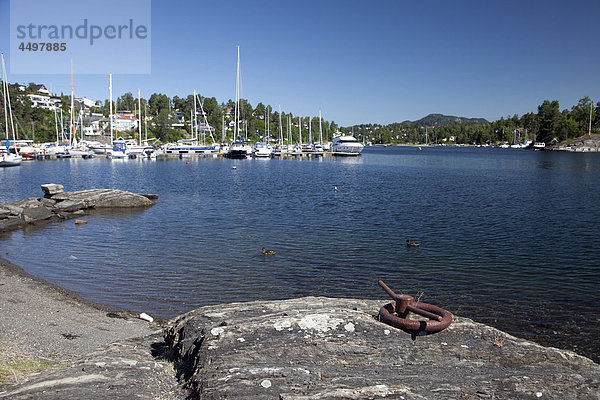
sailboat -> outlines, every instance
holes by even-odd
[[[2,69],[3,93],[3,97],[5,121],[6,143],[6,149],[0,149],[0,167],[19,166],[23,159],[16,148],[13,149],[14,153],[10,150],[9,129],[9,115],[13,139],[13,142],[16,141],[13,116],[10,101],[9,89],[8,84],[3,53],[0,53]]]
[[[113,106],[112,99],[112,73],[109,74],[109,108],[110,128],[112,149],[110,153],[110,159],[125,159],[129,157],[129,152],[126,141],[121,137],[120,137],[115,140],[113,140],[112,132],[116,117],[113,113],[112,106]],[[115,128],[116,132],[115,136],[118,132]],[[115,108],[115,114],[116,112],[116,106]]]
[[[240,69],[239,46],[237,46],[237,65],[236,88],[235,118],[234,135],[235,139],[231,145],[225,157],[232,158],[241,158],[245,159],[252,154],[252,150],[251,146],[247,145],[244,139],[242,139],[239,133],[239,115],[240,111],[239,100],[239,91]]]
[[[314,144],[314,152],[319,153],[323,153],[324,151],[323,143],[322,130],[322,121],[321,110],[319,110],[319,142]]]

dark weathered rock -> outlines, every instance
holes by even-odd
[[[9,217],[2,219],[0,219],[0,232],[6,231],[17,228],[21,226],[26,223],[22,220],[22,219],[16,216],[9,216]]]
[[[22,214],[24,222],[32,222],[44,220],[51,218],[54,214],[50,208],[40,203],[35,207],[29,207],[25,208]]]
[[[374,398],[428,399],[471,398],[517,399],[554,398],[598,399],[600,391],[600,367],[592,361],[569,351],[547,348],[506,334],[493,328],[462,318],[456,318],[450,327],[437,334],[413,338],[408,334],[378,321],[375,317],[383,301],[318,298],[304,298],[293,300],[229,304],[198,309],[172,322],[166,337],[176,359],[183,366],[179,373],[192,390],[192,397],[207,398],[297,399]]]
[[[55,205],[56,203],[56,201],[49,198],[40,198],[39,201],[42,204],[48,207],[51,207]]]

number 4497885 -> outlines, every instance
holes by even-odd
[[[42,52],[44,51],[48,52],[55,51],[66,51],[67,48],[66,43],[37,42],[32,42],[34,43],[29,42],[27,43],[21,42],[18,49],[22,51],[38,51]]]

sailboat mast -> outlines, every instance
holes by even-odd
[[[111,146],[113,143],[113,110],[112,105],[113,107],[112,98],[112,73],[109,73],[109,123],[111,142]]]
[[[70,136],[69,141],[71,145],[74,137],[75,132],[74,131],[74,88],[73,67],[73,60],[71,55],[71,81],[72,85],[71,100],[71,108],[70,129]]]
[[[6,138],[8,141],[9,135],[8,121],[7,104],[8,91],[7,84],[7,79],[5,70],[5,66],[3,54],[4,53],[0,54],[0,55],[2,63],[2,70],[3,92],[3,98],[4,110],[5,122]]]
[[[81,137],[81,141],[85,140],[84,139],[84,125],[83,114],[83,110],[81,110],[80,113],[80,119]]]
[[[279,129],[278,140],[279,140],[281,145],[283,145],[283,134],[282,127],[281,114],[281,110],[280,105],[278,105],[279,121]]]
[[[236,140],[239,135],[239,80],[240,76],[239,75],[240,73],[239,46],[237,46],[237,60],[236,83],[236,92],[235,115],[235,136],[234,140]]]
[[[323,143],[322,132],[322,123],[321,110],[319,110],[319,127],[320,139],[319,143],[321,144]]]
[[[194,134],[193,135],[193,139],[195,139],[197,145],[198,143],[198,132],[197,113],[197,105],[196,96],[196,92],[194,89],[194,108],[193,125],[193,130]]]
[[[302,126],[301,122],[301,118],[300,116],[298,117],[299,123],[299,142],[301,146],[302,144],[302,137],[301,130]]]
[[[60,145],[59,144],[58,124],[57,118],[56,107],[54,107],[54,117],[55,121],[56,139],[56,146]]]
[[[13,141],[16,141],[15,127],[13,118],[12,109],[10,98],[9,86],[8,84],[5,64],[3,54],[2,54],[2,73],[3,85],[5,92],[5,96],[4,100],[5,106],[5,119],[6,117],[6,107],[8,107],[8,112],[10,120],[10,123],[12,131]],[[9,136],[8,129],[8,121],[6,124],[6,139],[8,140]]]
[[[313,143],[312,142],[312,129],[311,122],[312,118],[310,116],[309,118],[309,144]]]
[[[63,145],[65,144],[65,140],[64,125],[64,121],[62,108],[61,107],[60,114],[61,134],[62,142],[63,140]]]
[[[591,133],[592,119],[593,101],[591,101],[590,107],[590,111],[589,128],[589,132],[588,130],[589,137],[591,137]]]
[[[141,126],[141,92],[139,88],[138,90],[138,127],[139,143],[140,147],[142,145]]]

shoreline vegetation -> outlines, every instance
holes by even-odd
[[[351,134],[364,143],[396,145],[411,144],[419,145],[438,144],[482,145],[518,144],[528,141],[543,142],[547,145],[566,142],[600,133],[600,104],[595,104],[587,95],[569,109],[560,110],[558,101],[544,100],[535,112],[505,117],[490,122],[482,118],[468,118],[436,114],[430,114],[416,121],[406,121],[387,124],[370,123],[341,126],[334,121],[321,120],[323,139],[329,141],[335,133]],[[132,93],[125,93],[115,101],[115,114],[126,114],[142,124],[140,132],[147,132],[149,138],[162,144],[195,137],[189,117],[193,114],[195,97],[191,94],[183,98],[154,92],[148,99],[142,98],[138,109],[137,100]],[[56,141],[57,127],[54,112],[56,106],[63,115],[63,130],[69,133],[70,107],[70,97],[64,94],[52,97],[44,85],[8,83],[16,124],[17,138],[33,140],[37,143]],[[291,137],[293,142],[308,142],[310,133],[314,139],[319,137],[319,116],[299,116],[259,102],[255,107],[246,99],[240,99],[240,130],[251,141],[270,140]],[[220,102],[214,97],[196,96],[201,105],[197,115],[199,129],[209,133],[215,142],[231,140],[234,130],[234,115],[235,101]],[[87,135],[86,139],[101,141],[111,136],[108,130],[109,100],[95,103],[87,99],[77,99],[76,105],[77,121],[80,115],[86,130],[95,130],[94,135]],[[126,139],[139,139],[138,128],[116,133]],[[47,103],[52,105],[35,105],[31,99],[48,98]],[[0,120],[4,121],[2,108],[0,108]]]

